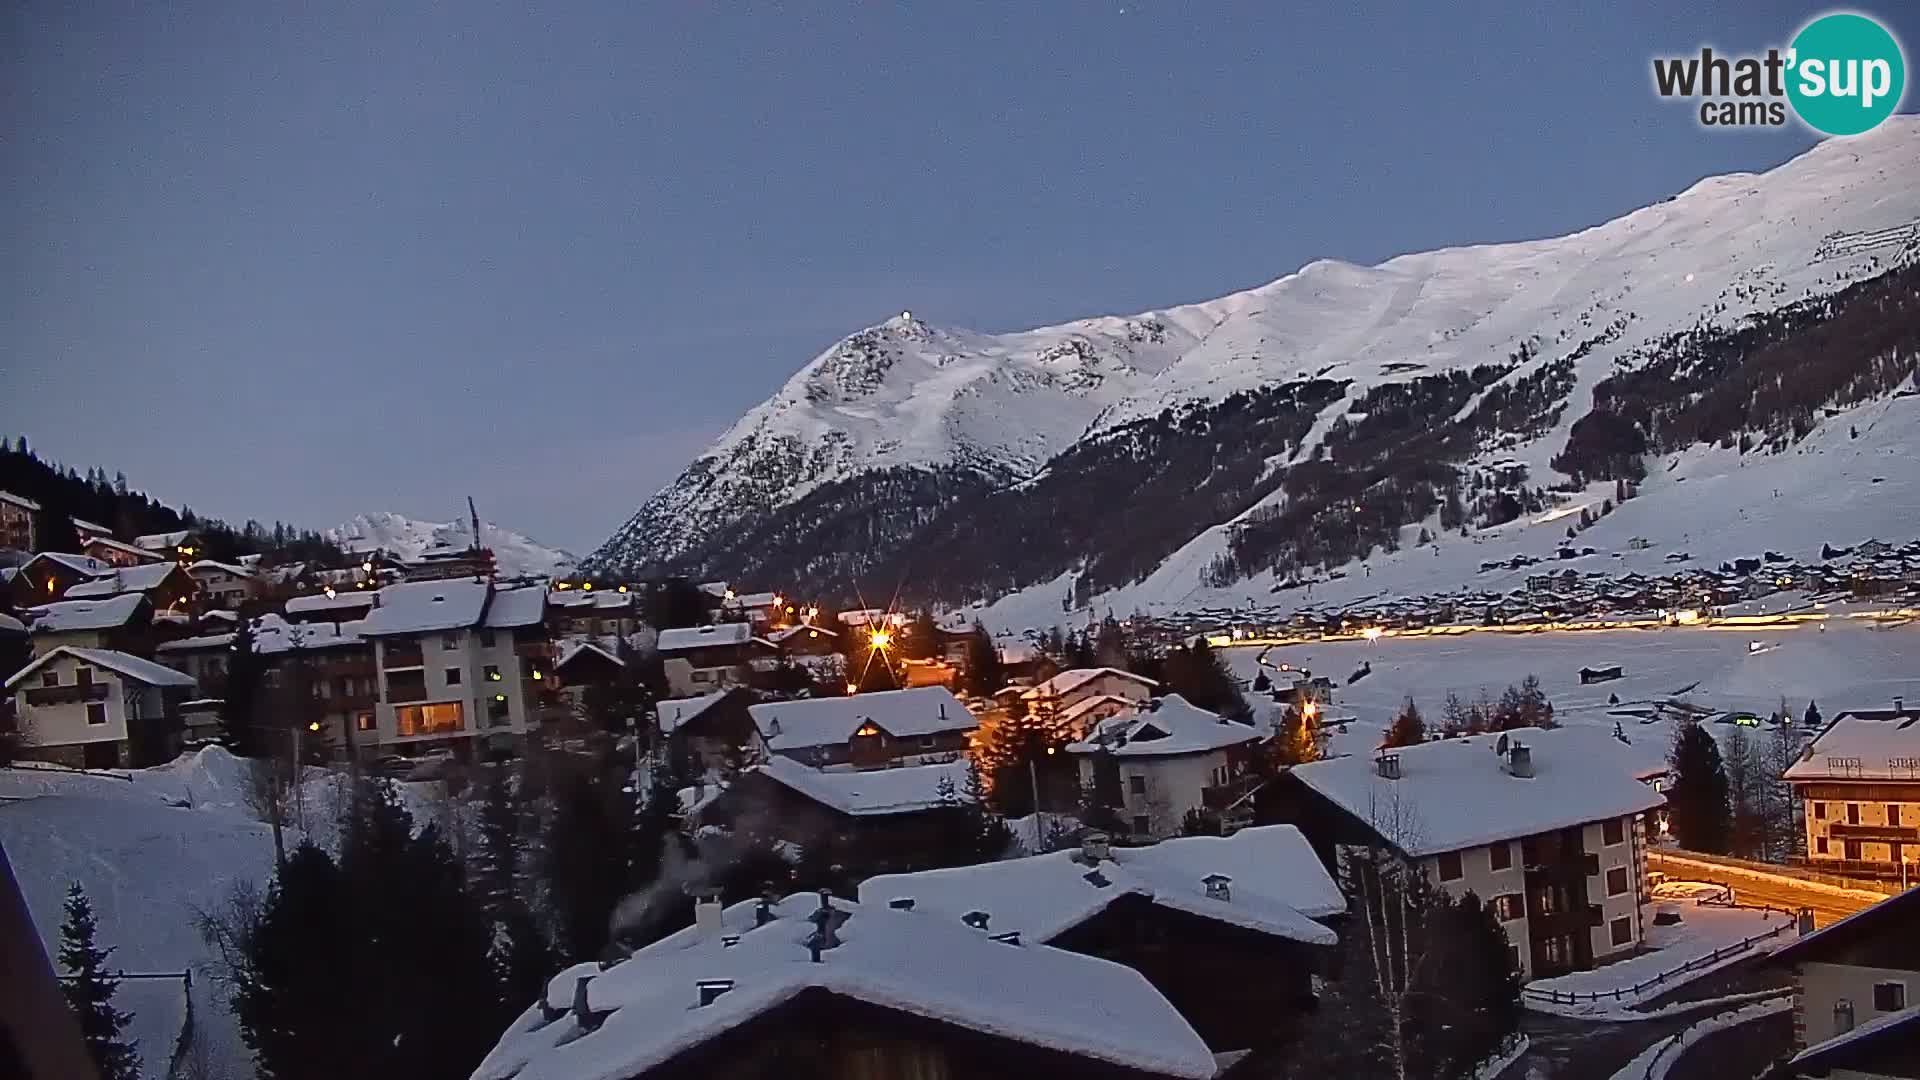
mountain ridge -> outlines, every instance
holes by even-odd
[[[415,559],[430,548],[446,546],[463,549],[471,546],[471,526],[465,518],[444,522],[425,521],[390,512],[362,513],[322,533],[348,551],[380,548],[402,559]],[[493,550],[500,575],[510,577],[522,576],[553,577],[572,572],[576,559],[565,550],[544,546],[517,532],[483,521],[481,527],[485,545]]]
[[[586,561],[589,568],[627,572],[668,568],[729,572],[728,536],[752,533],[827,486],[856,487],[860,476],[897,470],[952,471],[966,479],[912,511],[929,518],[949,499],[1032,481],[1066,450],[1144,421],[1270,387],[1324,379],[1342,382],[1344,394],[1268,472],[1284,471],[1312,458],[1327,434],[1378,388],[1504,363],[1503,382],[1572,356],[1572,368],[1554,423],[1507,448],[1542,477],[1587,394],[1615,368],[1668,333],[1698,325],[1733,325],[1747,315],[1834,290],[1920,249],[1920,200],[1898,170],[1920,155],[1920,118],[1903,115],[1860,139],[1826,141],[1773,170],[1703,178],[1671,198],[1563,236],[1401,254],[1370,267],[1321,258],[1264,285],[1212,300],[1125,316],[1100,316],[1001,335],[932,326],[906,313],[851,335],[806,363],[774,396],[748,412]],[[1835,234],[1898,234],[1859,251],[1830,251]],[[1223,520],[1193,521],[1196,537]],[[1256,509],[1231,502],[1234,519]]]

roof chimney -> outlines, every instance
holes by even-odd
[[[1534,774],[1530,748],[1525,745],[1516,742],[1509,749],[1507,760],[1509,774],[1518,778],[1532,778]]]
[[[722,906],[716,893],[709,886],[689,887],[688,892],[694,897],[694,908],[696,935],[700,941],[710,941],[719,937],[723,929]]]
[[[1231,898],[1230,887],[1231,878],[1227,875],[1215,873],[1205,876],[1202,880],[1205,887],[1205,895],[1210,899],[1230,902]]]
[[[990,918],[989,912],[974,910],[963,914],[962,919],[965,924],[973,928],[984,932],[988,930]]]
[[[812,962],[821,962],[823,952],[838,947],[841,943],[837,936],[837,928],[847,919],[847,914],[834,908],[831,903],[831,894],[826,888],[818,892],[820,906],[808,918],[817,928],[806,940]]]
[[[1376,766],[1378,775],[1383,778],[1393,780],[1401,779],[1400,755],[1393,753],[1382,753],[1376,757]]]
[[[774,920],[773,907],[777,900],[772,884],[769,883],[763,887],[763,891],[755,910],[755,923],[756,927],[765,925]]]
[[[1893,700],[1893,705],[1896,713],[1904,711],[1904,698],[1900,696],[1895,696]]]
[[[1083,835],[1081,843],[1081,862],[1091,865],[1111,858],[1110,850],[1110,838],[1107,833],[1093,829]]]
[[[721,996],[735,987],[734,979],[700,979],[696,983],[698,995],[698,1007],[704,1007],[711,1004]]]
[[[589,1004],[588,985],[592,977],[584,975],[577,977],[576,981],[572,1011],[578,1025],[586,1031],[596,1030],[602,1023],[606,1014],[592,1011]]]

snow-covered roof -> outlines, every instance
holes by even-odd
[[[545,617],[548,591],[544,586],[534,585],[507,589],[495,589],[485,615],[484,626],[494,629],[508,629],[541,624]]]
[[[834,697],[768,702],[750,706],[749,711],[764,741],[774,752],[845,743],[867,722],[871,722],[890,735],[902,738],[976,729],[978,721],[946,687],[926,687]]]
[[[777,755],[755,768],[761,773],[813,801],[847,815],[862,816],[908,813],[930,809],[941,804],[940,788],[942,779],[952,783],[955,796],[963,800],[968,771],[967,761],[866,770],[823,771]]]
[[[115,539],[109,534],[104,535],[93,535],[85,541],[84,546],[89,547],[96,545],[135,556],[143,560],[152,561],[163,561],[164,557],[153,551],[135,546]],[[82,522],[75,521],[76,530],[82,528]],[[96,528],[94,531],[102,534],[110,531]]]
[[[42,655],[8,679],[5,688],[10,691],[37,671],[60,657],[69,657],[83,663],[113,671],[129,678],[155,686],[194,686],[195,682],[190,676],[125,652],[114,650],[61,646]]]
[[[142,593],[129,593],[101,600],[77,600],[59,601],[29,609],[32,620],[32,630],[36,633],[53,633],[107,629],[126,625],[148,600]]]
[[[1059,720],[1070,724],[1096,709],[1106,706],[1116,705],[1131,709],[1139,704],[1134,700],[1111,694],[1103,694],[1084,698],[1061,710],[1058,717]]]
[[[1892,1064],[1909,1058],[1920,1045],[1920,1003],[1901,1010],[1878,1016],[1854,1028],[1803,1050],[1790,1061],[1789,1066],[1800,1075],[1821,1075],[1836,1069],[1856,1069],[1855,1075],[1867,1075],[1874,1063]]]
[[[4,613],[0,613],[0,632],[25,633],[26,629],[25,624],[13,617]]]
[[[163,550],[174,547],[184,542],[191,534],[191,530],[177,530],[169,532],[141,535],[134,538],[134,545],[149,550]]]
[[[290,651],[297,647],[305,650],[345,647],[363,644],[363,621],[348,621],[337,624],[325,622],[293,624],[275,614],[268,613],[253,621],[254,650],[263,655],[274,655]]]
[[[636,599],[636,594],[613,591],[579,591],[567,590],[552,592],[548,599],[548,603],[555,607],[568,608],[588,607],[603,608],[620,608],[631,607]]]
[[[154,651],[162,654],[221,649],[231,647],[235,633],[220,633],[222,634],[202,635],[179,639],[159,644]]]
[[[71,586],[64,595],[66,599],[102,598],[126,593],[145,592],[161,586],[177,569],[175,563],[161,562],[116,569],[106,575]]]
[[[379,590],[379,603],[365,618],[362,632],[368,636],[411,634],[474,627],[486,609],[489,586],[485,582],[451,579],[394,584]]]
[[[955,918],[973,910],[988,913],[992,932],[1019,931],[1026,940],[1045,943],[1089,919],[1123,896],[1138,895],[1175,910],[1310,944],[1333,945],[1337,935],[1311,918],[1345,913],[1345,899],[1299,829],[1288,824],[1243,829],[1229,837],[1182,837],[1141,848],[1116,848],[1095,866],[1083,862],[1079,851],[1064,851],[968,866],[869,878],[858,887],[861,902],[872,905],[910,897],[918,910]],[[1208,897],[1205,879],[1216,874],[1228,878],[1228,899]]]
[[[705,647],[745,644],[753,636],[751,624],[743,622],[729,622],[703,626],[666,629],[659,632],[656,647],[660,653],[669,653]]]
[[[1184,1018],[1137,972],[1115,963],[1043,946],[999,942],[954,920],[834,899],[832,905],[848,916],[835,932],[840,943],[812,962],[806,941],[816,928],[807,918],[821,903],[814,894],[797,894],[772,906],[773,919],[757,927],[754,900],[724,910],[720,933],[739,938],[730,948],[691,927],[641,950],[605,971],[590,963],[567,968],[548,983],[543,1004],[563,1014],[549,1022],[538,1003],[515,1020],[473,1075],[478,1080],[613,1080],[636,1076],[715,1039],[809,990],[818,990],[985,1035],[1161,1076],[1207,1078],[1216,1072],[1215,1058]],[[582,977],[588,1008],[606,1014],[594,1030],[586,1031],[570,1011]],[[726,979],[731,987],[704,1006],[699,1005],[699,981]]]
[[[1068,745],[1067,751],[1077,753],[1108,752],[1119,756],[1154,757],[1209,752],[1261,739],[1263,732],[1252,725],[1235,722],[1191,704],[1176,693],[1152,701],[1137,712],[1112,717],[1102,722],[1086,740]]]
[[[1026,700],[1033,700],[1043,697],[1064,697],[1085,684],[1103,676],[1109,676],[1133,682],[1149,689],[1159,686],[1155,681],[1122,669],[1107,667],[1073,669],[1060,672],[1047,680],[1034,686],[1022,695]]]
[[[192,563],[188,568],[189,573],[204,572],[217,572],[243,578],[250,578],[254,576],[254,571],[247,567],[232,563],[222,562],[208,559],[204,559]]]
[[[84,576],[97,577],[110,573],[116,568],[101,560],[83,554],[59,552],[43,552],[36,555],[20,568],[24,570],[43,560],[57,563]]]
[[[37,502],[5,491],[0,491],[0,502],[10,503],[28,511],[37,512],[43,508]]]
[[[1895,710],[1854,710],[1841,713],[1809,744],[1802,757],[1785,771],[1788,780],[1853,780],[1920,779],[1920,707]]]
[[[735,688],[723,688],[706,694],[692,697],[661,700],[657,706],[658,723],[662,732],[669,734],[700,716],[709,708],[727,696]]]
[[[1339,757],[1293,767],[1290,775],[1378,832],[1410,857],[1446,852],[1634,814],[1662,805],[1665,798],[1635,778],[1628,755],[1605,750],[1612,735],[1587,725],[1550,729],[1529,728],[1436,741],[1396,749],[1400,779],[1382,778],[1372,756]],[[1528,747],[1533,777],[1516,777],[1507,772],[1495,748],[1501,736]]]
[[[573,638],[562,643],[554,666],[556,671],[565,667],[582,654],[593,653],[624,668],[626,662],[591,638]]]
[[[370,608],[375,602],[376,594],[363,590],[338,592],[332,596],[322,593],[289,598],[285,604],[285,611],[290,614]]]
[[[825,635],[835,638],[839,636],[838,632],[826,626],[803,622],[792,626],[770,632],[767,636],[768,640],[776,644],[784,644],[787,640],[805,632],[811,636]]]

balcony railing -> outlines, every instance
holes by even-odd
[[[85,685],[69,685],[30,688],[25,691],[25,703],[30,706],[49,706],[85,702],[100,702],[108,700],[109,686],[105,683],[93,683]]]
[[[389,644],[382,649],[382,663],[387,668],[420,667],[424,662],[423,651],[417,644],[406,646],[397,646]]]
[[[1205,787],[1201,790],[1202,805],[1206,810],[1223,811],[1244,799],[1260,784],[1259,776],[1250,774],[1221,785]]]

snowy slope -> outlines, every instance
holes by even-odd
[[[442,523],[424,521],[386,512],[359,515],[324,533],[350,551],[379,548],[405,559],[413,559],[431,548],[448,546],[463,549],[471,545],[471,529],[468,520],[460,519]],[[576,559],[564,550],[546,547],[519,533],[483,521],[483,543],[494,551],[502,576],[558,576],[571,570]]]
[[[1407,254],[1368,268],[1324,259],[1266,285],[1215,301],[1127,318],[1106,318],[998,336],[932,326],[906,315],[853,335],[811,361],[771,399],[748,413],[588,560],[609,565],[645,565],[694,553],[719,530],[791,503],[827,482],[893,466],[973,466],[997,478],[1021,479],[1078,439],[1181,404],[1218,401],[1237,391],[1314,377],[1350,380],[1349,401],[1380,385],[1510,359],[1525,345],[1535,356],[1509,379],[1568,356],[1576,362],[1575,384],[1557,428],[1497,454],[1526,463],[1542,484],[1572,422],[1585,413],[1592,387],[1637,349],[1673,331],[1703,324],[1732,325],[1745,315],[1830,292],[1920,254],[1920,186],[1909,177],[1920,152],[1920,117],[1900,115],[1864,137],[1826,142],[1767,173],[1709,177],[1669,200],[1565,237]],[[1160,583],[1162,597],[1189,589],[1221,541],[1215,522],[1195,521],[1195,549],[1178,553],[1164,566],[1182,580]],[[1324,412],[1310,445],[1344,409]]]

